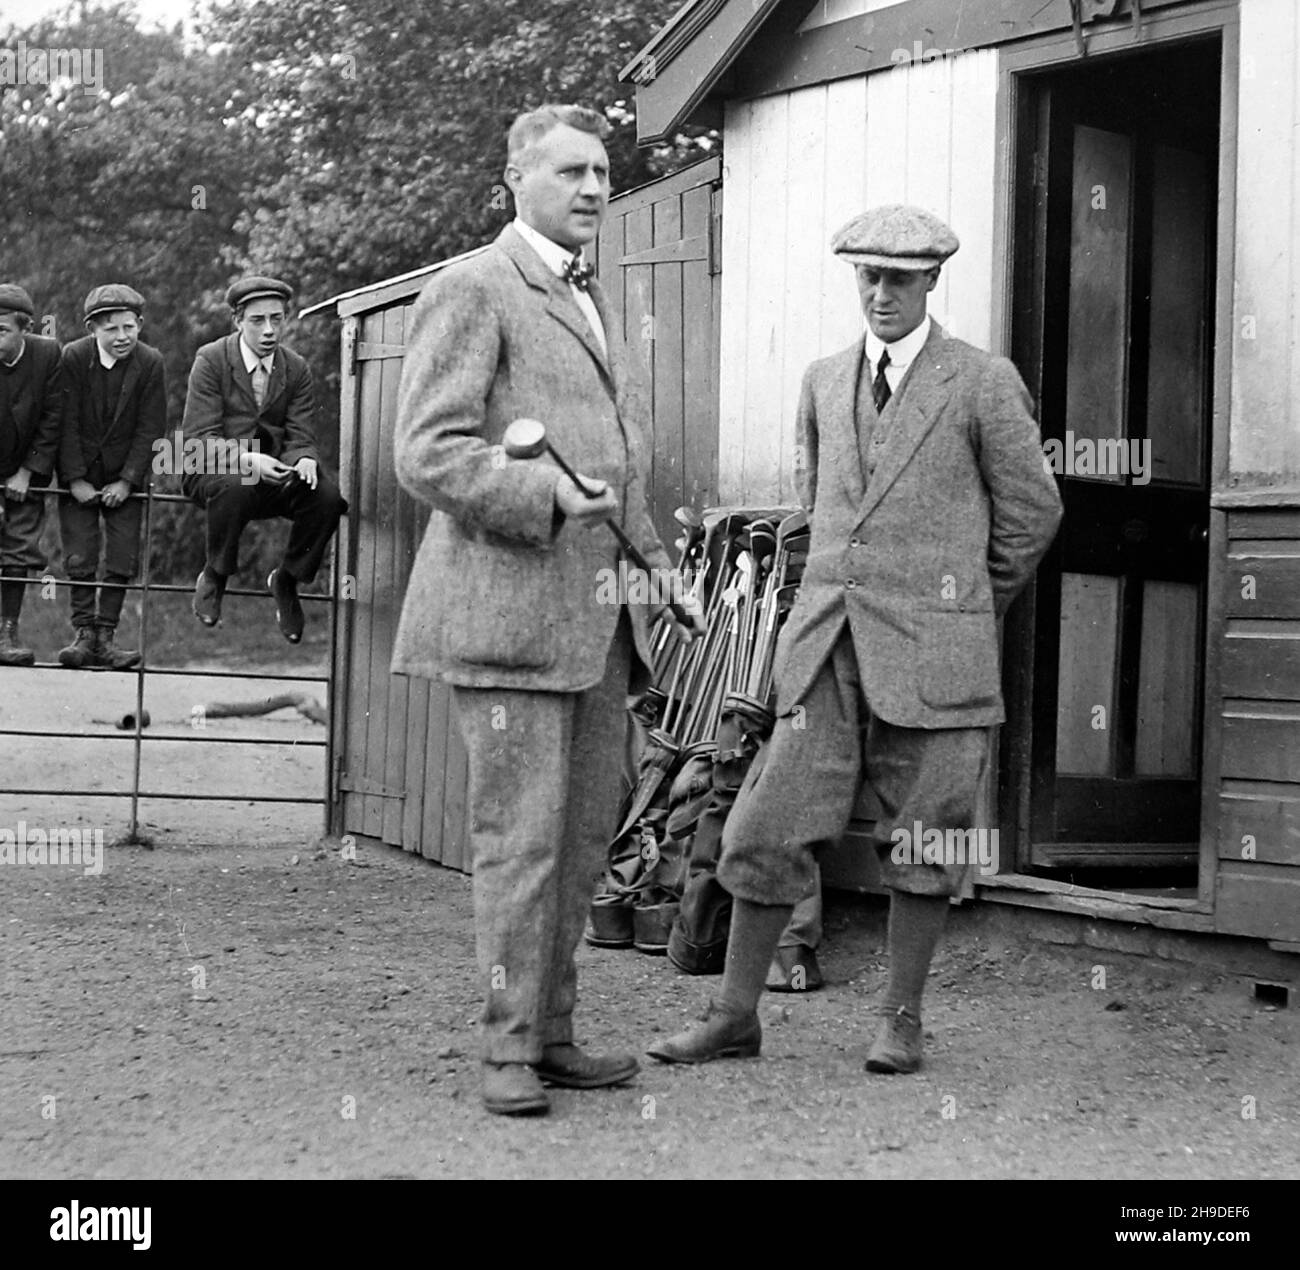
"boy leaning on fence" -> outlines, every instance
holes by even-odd
[[[113,643],[126,591],[138,572],[143,501],[130,497],[148,484],[153,443],[166,428],[166,388],[162,354],[139,341],[144,298],[128,285],[110,284],[94,288],[86,297],[83,313],[89,334],[63,348],[63,424],[59,454],[60,475],[71,496],[60,501],[60,525],[66,572],[71,580],[71,615],[76,639],[59,653],[60,664],[70,668],[129,669],[139,663],[140,652],[115,648]],[[103,587],[95,587],[102,546],[104,555]]]
[[[49,482],[58,446],[61,417],[61,379],[58,341],[31,333],[35,309],[31,297],[21,286],[0,282],[0,571],[8,581],[0,582],[0,665],[27,666],[35,663],[34,651],[18,644],[18,624],[26,591],[25,579],[46,566],[39,542],[46,510],[43,489]]]

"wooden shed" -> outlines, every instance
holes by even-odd
[[[1000,833],[1000,873],[980,880],[980,898],[1180,929],[1257,937],[1279,950],[1300,952],[1300,241],[1300,7],[1291,0],[701,0],[686,5],[623,72],[636,86],[639,139],[655,143],[694,122],[723,130],[718,496],[725,504],[791,501],[795,403],[805,365],[858,339],[863,328],[851,271],[828,253],[833,229],[866,206],[899,200],[925,205],[953,225],[963,243],[931,298],[931,312],[956,335],[1014,359],[1032,391],[1067,509],[1059,540],[1003,629],[1003,674],[1009,708],[987,797]]]
[[[335,314],[342,322],[340,481],[352,509],[339,537],[340,615],[332,673],[336,700],[330,824],[333,833],[361,835],[394,844],[450,867],[469,869],[465,827],[466,761],[445,685],[389,673],[389,664],[406,583],[429,512],[398,485],[392,459],[396,406],[409,312],[429,276],[454,261],[445,262],[339,296],[304,312]],[[715,501],[717,464],[718,200],[720,162],[713,158],[612,200],[596,253],[602,283],[654,396],[653,465],[649,489],[652,513],[664,541],[671,543],[679,531],[671,513],[684,502],[704,507]]]

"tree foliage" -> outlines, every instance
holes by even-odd
[[[72,5],[60,16],[0,31],[0,47],[102,49],[105,83],[92,88],[68,82],[0,87],[0,276],[26,285],[65,341],[82,333],[81,302],[90,287],[106,281],[128,281],[148,298],[145,337],[167,357],[172,422],[178,424],[190,365],[197,346],[230,328],[221,297],[230,281],[246,271],[269,272],[291,280],[303,305],[443,259],[490,239],[514,213],[503,180],[506,129],[517,112],[548,101],[578,101],[604,111],[615,129],[608,143],[614,188],[629,188],[700,154],[692,138],[650,153],[636,148],[632,87],[617,82],[618,71],[680,4],[680,0],[216,0],[191,30],[144,30],[128,0]],[[318,372],[327,453],[337,428],[337,329],[327,318],[302,322],[290,337]],[[174,514],[174,531],[161,536],[157,564],[188,572],[202,556],[197,526]],[[257,569],[265,563],[264,533],[247,538]]]

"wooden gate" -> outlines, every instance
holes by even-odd
[[[343,582],[333,680],[337,693],[330,819],[332,831],[375,837],[456,869],[470,869],[466,833],[466,759],[445,685],[388,672],[402,599],[429,512],[398,485],[392,459],[396,404],[410,311],[425,282],[444,263],[340,297],[328,304],[343,322],[339,482],[352,506],[339,540]],[[653,392],[653,466],[649,490],[655,522],[669,550],[678,530],[671,512],[685,501],[703,507],[716,499],[720,161],[713,159],[612,200],[596,257],[612,310]]]

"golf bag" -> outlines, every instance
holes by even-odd
[[[724,702],[707,794],[697,817],[689,847],[688,872],[668,944],[668,956],[677,968],[688,974],[721,974],[724,967],[732,900],[716,878],[723,827],[751,765],[762,743],[770,735],[775,719],[760,702],[740,694],[730,694]]]
[[[675,740],[660,728],[651,728],[639,760],[636,781],[620,806],[617,830],[607,852],[607,865],[592,901],[586,935],[587,942],[598,947],[626,948],[636,943],[634,910],[638,907],[652,907],[661,889],[656,872],[660,855],[660,843],[668,815],[668,798],[672,776],[678,765],[681,751]]]

